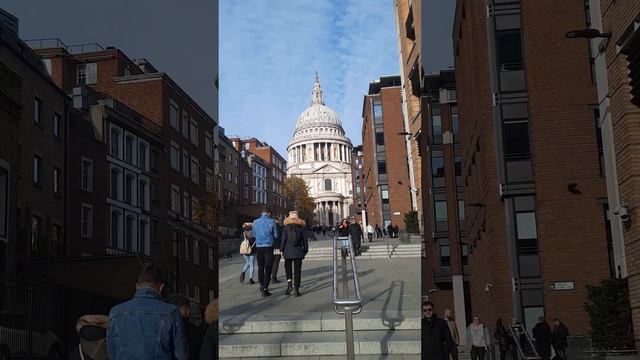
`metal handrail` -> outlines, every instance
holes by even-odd
[[[354,247],[350,237],[333,237],[333,302],[336,313],[345,316],[346,350],[347,360],[355,360],[355,349],[353,329],[353,314],[359,314],[362,310],[362,300],[356,264]],[[338,265],[337,261],[338,243],[338,239],[343,243],[340,249],[342,261],[342,271],[343,291],[342,298],[338,298]],[[349,298],[349,293],[347,265],[347,256],[350,258],[353,276],[353,288],[355,292],[355,298]],[[348,243],[348,252],[344,245],[344,242]],[[341,305],[344,309],[340,310]]]
[[[540,357],[531,338],[526,330],[522,324],[516,325],[510,325],[508,328],[516,345],[522,359],[525,360],[539,360]],[[520,340],[521,340],[520,335],[525,335],[527,343],[533,352],[532,355],[525,354],[525,352]]]

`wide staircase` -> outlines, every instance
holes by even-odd
[[[374,244],[372,243],[363,243],[361,247],[361,254],[358,258],[358,260],[371,259],[384,259],[389,258],[389,253],[391,258],[420,258],[422,246],[420,243],[414,244],[411,243],[407,244],[389,244],[389,247],[383,243]],[[332,260],[333,248],[329,246],[321,246],[315,247],[311,246],[304,260]]]

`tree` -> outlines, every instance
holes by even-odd
[[[625,350],[634,348],[634,341],[631,310],[631,306],[629,300],[629,293],[628,284],[626,279],[609,279],[601,281],[601,286],[595,286],[587,285],[588,297],[588,302],[583,305],[589,317],[592,330],[592,345],[595,349],[610,350]]]
[[[415,234],[419,233],[419,227],[417,215],[417,211],[411,211],[409,212],[404,214],[405,229],[407,233],[411,234]]]
[[[287,178],[284,183],[283,195],[287,201],[287,205],[289,209],[298,211],[300,218],[304,220],[309,226],[314,222],[314,212],[316,205],[315,203],[309,194],[309,189],[304,180],[298,177],[292,176]]]

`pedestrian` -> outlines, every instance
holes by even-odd
[[[552,343],[556,353],[563,360],[567,360],[566,351],[568,347],[568,339],[569,333],[568,329],[563,322],[556,318],[553,322],[552,339]]]
[[[373,241],[373,237],[374,229],[372,225],[370,224],[368,224],[367,227],[367,231],[368,241],[371,243]]]
[[[468,327],[466,333],[466,339],[465,343],[468,351],[470,351],[471,356],[471,360],[484,360],[486,352],[490,349],[490,339],[491,339],[489,331],[484,324],[481,323],[479,317],[475,316],[472,323]]]
[[[248,248],[241,245],[241,252],[244,258],[244,265],[241,272],[239,280],[242,285],[245,279],[245,275],[248,270],[249,276],[249,284],[252,285],[254,284],[253,276],[256,258],[256,251],[255,246],[256,240],[252,233],[252,223],[244,223],[243,226],[243,243],[248,244]]]
[[[299,289],[301,284],[301,273],[302,261],[308,252],[309,248],[307,238],[304,233],[305,221],[299,218],[297,211],[291,211],[285,220],[281,244],[280,248],[285,259],[285,268],[287,279],[287,288],[284,294],[290,295],[295,284],[295,294],[297,297],[301,296]],[[292,264],[294,269],[295,273],[292,273]]]
[[[360,249],[361,245],[361,241],[363,237],[362,227],[355,221],[357,221],[355,217],[352,217],[351,221],[351,225],[349,227],[349,234],[351,238],[353,245],[355,253],[354,255],[357,256],[361,255]]]
[[[173,294],[166,299],[168,303],[178,306],[183,323],[184,333],[187,341],[190,360],[197,360],[199,356],[201,344],[201,330],[190,321],[191,305],[189,298],[181,294]]]
[[[444,319],[447,323],[449,330],[451,334],[453,343],[451,350],[451,356],[452,360],[458,360],[458,350],[457,348],[460,343],[459,331],[456,324],[455,319],[450,309],[445,309],[444,314]]]
[[[79,339],[78,347],[71,352],[68,357],[69,360],[107,360],[107,337],[108,317],[105,315],[84,315],[77,320],[76,329]]]
[[[535,340],[535,348],[539,355],[542,360],[550,360],[552,357],[552,332],[550,327],[544,318],[545,317],[538,317],[538,322],[532,331],[533,336]]]
[[[338,229],[338,236],[341,237],[348,237],[349,235],[349,222],[347,218],[343,219]]]
[[[183,322],[177,306],[162,301],[161,293],[165,285],[162,276],[163,271],[156,264],[147,264],[139,274],[136,286],[136,293],[131,300],[115,306],[110,310],[107,335],[108,358],[112,360],[129,359],[171,359],[186,360],[188,356],[187,343],[184,334]]]
[[[376,234],[376,238],[378,238],[382,237],[382,232],[380,227],[379,224],[376,224],[375,229]]]
[[[283,227],[279,219],[275,220],[278,235],[275,239],[273,245],[274,257],[271,278],[272,283],[280,283],[277,277],[278,270],[281,258],[280,241],[281,241],[282,231]]]
[[[387,227],[388,237],[393,238],[393,225],[389,224]]]
[[[434,311],[434,304],[429,301],[424,301],[422,305],[423,316],[422,321],[422,354],[426,355],[426,359],[435,360],[448,360],[453,344],[452,336],[447,322],[437,317]]]
[[[509,350],[509,346],[511,345],[511,337],[509,333],[505,327],[501,318],[496,320],[496,329],[494,333],[494,337],[500,353],[500,360],[506,360],[506,354]]]
[[[218,330],[219,306],[218,299],[216,298],[208,304],[205,310],[205,320],[208,326],[203,339],[199,355],[199,360],[218,360]]]
[[[398,238],[399,234],[399,228],[397,224],[393,226],[394,237],[397,238]]]
[[[270,284],[271,274],[274,259],[273,252],[273,243],[278,234],[274,219],[271,218],[271,212],[268,207],[264,207],[260,218],[253,221],[253,234],[256,239],[256,255],[258,266],[258,278],[260,285],[261,296],[266,297],[271,295],[268,289]]]

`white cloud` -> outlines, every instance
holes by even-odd
[[[227,133],[243,136],[254,136],[273,145],[281,154],[286,155],[286,146],[291,137],[297,117],[310,103],[314,71],[318,70],[325,95],[325,103],[337,111],[349,136],[354,144],[360,144],[362,97],[367,91],[369,82],[385,74],[398,73],[397,51],[393,2],[389,0],[320,1],[316,0],[241,1],[223,0],[220,4],[220,120]]]

